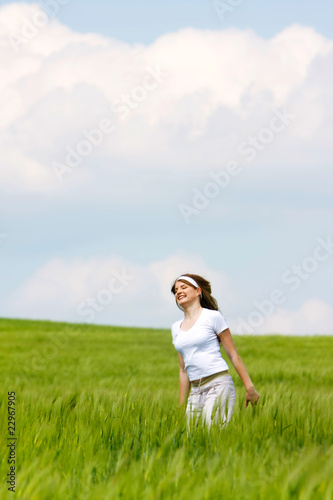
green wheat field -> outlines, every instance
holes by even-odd
[[[183,407],[179,406],[178,359],[168,330],[82,325],[49,322],[1,319],[0,324],[1,346],[1,433],[3,445],[1,456],[1,499],[39,500],[170,499],[254,499],[276,499],[333,500],[333,445],[332,424],[333,402],[333,337],[235,336],[234,341],[260,395],[259,406],[245,408],[245,389],[224,352],[236,385],[237,398],[232,420],[226,428],[212,426],[210,433],[200,425],[187,433]],[[8,434],[7,392],[16,391],[16,483],[15,492],[7,491],[8,453],[6,446]]]

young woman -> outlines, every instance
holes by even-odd
[[[188,424],[195,418],[201,417],[209,429],[213,420],[223,424],[229,422],[232,415],[235,401],[235,388],[232,377],[228,372],[228,366],[221,354],[219,341],[221,342],[228,356],[245,386],[246,392],[246,408],[250,401],[252,405],[257,403],[259,396],[243,363],[236,349],[227,323],[218,308],[217,300],[211,295],[211,286],[209,282],[199,275],[191,274],[185,274],[176,279],[171,289],[178,307],[184,312],[184,318],[172,324],[172,333],[173,343],[178,353],[180,369],[179,377],[180,393],[180,405],[184,403],[187,397],[186,413]]]

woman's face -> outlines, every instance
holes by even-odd
[[[192,286],[182,281],[177,281],[175,284],[175,298],[177,303],[181,306],[187,305],[198,299],[199,295],[200,295],[201,289],[199,288],[195,288]]]

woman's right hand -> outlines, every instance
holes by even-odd
[[[246,402],[245,407],[247,407],[249,403],[249,401],[252,405],[256,405],[260,396],[259,395],[255,389],[254,387],[246,391]]]

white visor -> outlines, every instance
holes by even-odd
[[[179,276],[181,277],[177,278],[175,282],[179,280],[185,280],[192,284],[196,288],[200,287],[199,286],[195,280],[190,277],[186,276]]]
[[[178,280],[185,280],[190,283],[196,288],[199,288],[199,286],[196,281],[192,278],[187,276],[181,276],[175,280],[175,284]],[[202,291],[200,295],[202,298]]]

